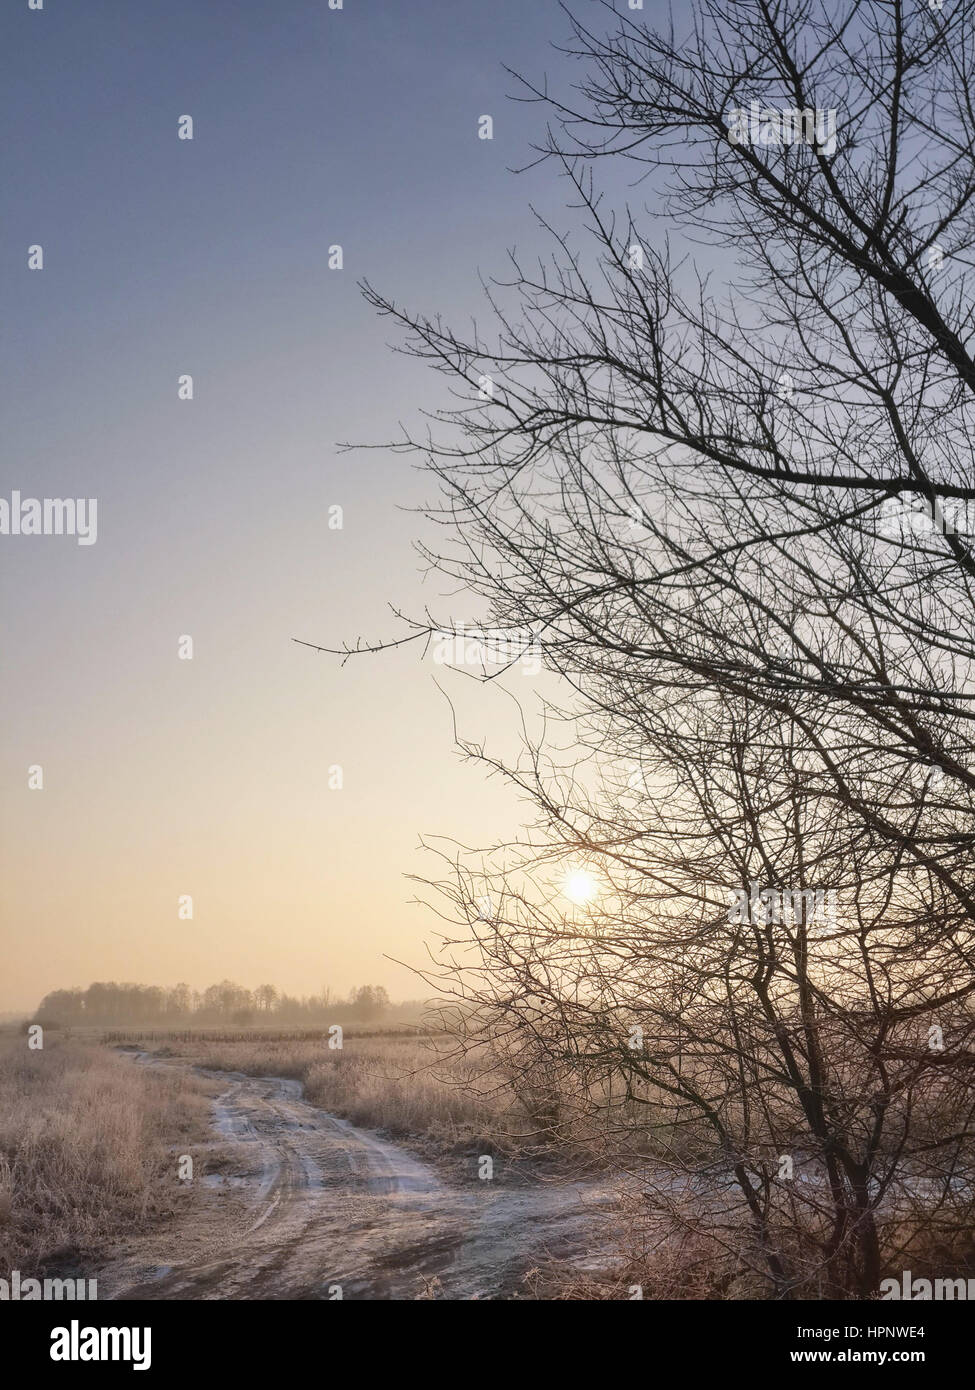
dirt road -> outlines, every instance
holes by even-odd
[[[505,1298],[524,1291],[522,1275],[548,1253],[570,1258],[582,1269],[606,1261],[611,1245],[613,1193],[589,1182],[525,1188],[485,1180],[466,1190],[446,1185],[431,1168],[374,1133],[359,1129],[304,1102],[298,1081],[204,1071],[226,1088],[213,1104],[221,1171],[199,1179],[206,1187],[199,1202],[164,1233],[136,1241],[98,1274],[100,1299],[326,1299]],[[143,1056],[134,1064],[155,1064]]]

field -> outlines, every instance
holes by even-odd
[[[0,1039],[0,1268],[38,1272],[50,1267],[64,1273],[80,1267],[121,1229],[138,1230],[165,1219],[190,1197],[177,1180],[175,1156],[207,1138],[209,1105],[203,1090],[191,1075],[168,1075],[138,1070],[117,1053],[96,1043],[46,1034],[44,1049],[29,1051],[24,1034],[5,1030]]]
[[[25,1035],[12,1027],[0,1032],[0,1268],[67,1273],[88,1266],[123,1230],[135,1232],[161,1226],[196,1200],[198,1189],[177,1179],[176,1158],[184,1152],[193,1154],[199,1176],[220,1170],[219,1144],[213,1144],[210,1103],[222,1084],[202,1078],[194,1069],[297,1080],[308,1103],[365,1129],[377,1131],[466,1185],[476,1180],[476,1156],[490,1152],[517,1183],[577,1162],[554,1144],[533,1112],[533,1096],[517,1086],[485,1047],[462,1051],[452,1035],[410,1027],[381,1028],[346,1028],[341,1049],[330,1048],[327,1030],[246,1029],[150,1030],[45,1029],[43,1050],[30,1050]],[[124,1052],[141,1052],[176,1066],[139,1067]]]
[[[345,1029],[342,1049],[330,1048],[327,1031],[294,1032],[210,1030],[105,1034],[106,1043],[144,1049],[160,1057],[179,1058],[211,1070],[290,1078],[301,1081],[308,1102],[365,1128],[379,1130],[430,1159],[445,1161],[487,1149],[513,1159],[552,1160],[553,1147],[532,1112],[532,1097],[500,1070],[486,1048],[462,1050],[450,1034],[406,1029],[363,1029]]]
[[[419,1297],[430,1279],[431,1297],[621,1298],[636,1283],[646,1298],[744,1298],[768,1296],[760,1276],[734,1252],[749,1248],[749,1224],[719,1163],[699,1183],[668,1135],[645,1126],[640,1152],[597,1148],[571,1098],[549,1081],[521,1078],[489,1042],[469,1046],[445,1031],[349,1028],[335,1048],[326,1030],[214,1029],[159,1031],[45,1030],[43,1050],[31,1051],[22,1031],[0,1031],[0,1271],[85,1275],[96,1267],[107,1291],[149,1284],[155,1297],[314,1297],[340,1251],[354,1297]],[[939,1237],[919,1196],[880,1212],[881,1241],[891,1268],[968,1270],[972,1257],[953,1217]],[[194,1159],[194,1182],[180,1182],[176,1160],[185,1153]],[[818,1191],[814,1175],[802,1191],[813,1199]],[[436,1293],[442,1270],[452,1292]],[[483,1183],[485,1155],[495,1167]],[[173,1268],[166,1285],[155,1271]]]

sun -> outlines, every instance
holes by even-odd
[[[585,870],[574,870],[569,873],[565,881],[564,890],[565,895],[573,903],[580,906],[587,904],[595,898],[597,891],[597,884],[592,874]]]

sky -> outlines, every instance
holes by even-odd
[[[395,635],[388,604],[416,609],[436,596],[412,549],[431,484],[408,458],[385,449],[341,452],[340,442],[383,443],[445,401],[446,382],[386,346],[395,333],[360,298],[359,279],[465,327],[483,308],[478,275],[504,274],[506,248],[532,245],[530,204],[557,217],[564,193],[548,165],[519,175],[545,125],[540,107],[512,101],[507,64],[534,77],[565,71],[551,44],[568,38],[566,17],[555,0],[348,0],[336,11],[323,0],[45,0],[41,11],[7,0],[0,16],[7,204],[0,237],[2,462],[0,496],[97,498],[97,542],[80,546],[74,536],[0,535],[0,808],[1,1010],[31,1009],[48,990],[110,979],[199,988],[226,976],[302,994],[375,981],[402,999],[427,992],[399,961],[422,965],[432,921],[405,875],[428,869],[418,837],[443,833],[477,844],[516,833],[522,812],[511,794],[457,757],[438,670],[411,650],[341,663],[296,644]],[[508,703],[455,677],[465,734],[503,738]],[[493,116],[494,140],[477,139],[480,115]],[[43,247],[43,270],[28,269],[29,247]],[[181,116],[192,115],[193,140],[177,138]],[[178,381],[193,376],[193,400],[179,400]],[[343,269],[328,269],[331,245],[342,245]],[[342,789],[329,789],[329,768],[342,767]],[[193,919],[178,916],[182,896],[193,897]],[[343,529],[329,529],[332,506],[343,508]],[[182,636],[193,637],[192,660],[178,656]]]

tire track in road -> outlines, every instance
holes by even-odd
[[[446,1185],[431,1167],[376,1134],[309,1105],[297,1080],[195,1070],[226,1087],[213,1104],[217,1143],[234,1171],[202,1178],[206,1190],[171,1230],[146,1237],[97,1273],[102,1296],[122,1300],[191,1299],[330,1299],[339,1286],[342,1298],[409,1299],[428,1296],[432,1280],[439,1280],[436,1297],[463,1299],[511,1296],[524,1272],[548,1252],[584,1262],[609,1258],[612,1191],[581,1182],[530,1188],[507,1188],[491,1182],[463,1190]],[[138,1053],[137,1064],[176,1066]]]

